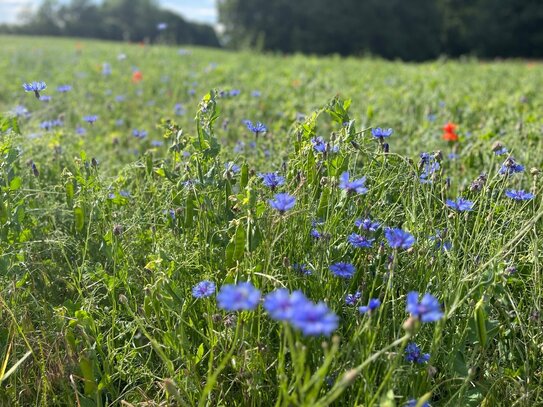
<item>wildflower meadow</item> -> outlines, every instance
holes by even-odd
[[[534,406],[543,405],[543,198],[543,64],[523,61],[484,62],[473,59],[412,64],[375,59],[272,55],[207,49],[48,38],[0,37],[0,364],[0,406],[62,406]]]

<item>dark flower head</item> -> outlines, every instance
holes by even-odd
[[[279,186],[284,184],[285,180],[285,178],[281,176],[280,176],[276,173],[273,172],[269,173],[261,173],[257,175],[261,178],[264,185],[272,189],[272,191]]]
[[[405,357],[406,361],[421,364],[427,363],[430,358],[430,354],[426,353],[422,354],[420,349],[415,343],[411,342],[407,346],[405,350]]]
[[[534,198],[534,194],[527,192],[523,190],[516,190],[510,189],[512,190],[506,190],[505,195],[506,193],[506,196],[514,200],[520,201],[525,200],[529,200]]]
[[[359,307],[359,311],[361,314],[365,314],[369,312],[371,312],[378,308],[381,304],[381,302],[380,300],[376,298],[372,298],[371,300],[370,298],[368,305]]]
[[[450,200],[446,200],[446,202],[447,206],[454,210],[461,212],[465,211],[469,211],[473,210],[474,203],[461,197],[458,197],[456,201]]]
[[[198,283],[194,286],[192,288],[192,294],[194,298],[203,298],[211,296],[215,291],[215,283],[205,280]]]
[[[297,306],[291,319],[292,325],[301,330],[304,336],[319,336],[321,335],[328,336],[337,329],[339,319],[337,315],[333,312],[322,302],[315,304],[310,301],[306,301]]]
[[[386,138],[390,137],[393,132],[394,131],[390,128],[386,129],[379,128],[375,128],[371,130],[373,137],[380,139]]]
[[[243,282],[236,284],[231,284],[222,286],[217,296],[218,307],[227,311],[252,310],[256,308],[260,300],[260,291],[253,286],[250,282]]]
[[[355,267],[350,263],[342,262],[338,262],[329,266],[330,271],[335,275],[339,277],[345,278],[349,278],[353,277],[356,271]]]
[[[42,81],[37,81],[39,82],[23,83],[23,87],[26,92],[34,92],[36,97],[36,98],[40,99],[40,94],[38,93],[46,89],[46,83]]]
[[[373,243],[374,239],[368,239],[367,237],[353,233],[349,235],[347,239],[350,244],[355,247],[360,248],[371,248]]]
[[[430,294],[426,293],[420,302],[418,300],[419,294],[416,292],[411,292],[407,294],[407,300],[406,311],[419,320],[424,323],[429,322],[434,322],[440,320],[444,315],[441,310],[441,306],[436,298]]]
[[[274,199],[268,201],[271,207],[275,209],[281,213],[285,213],[288,209],[289,210],[293,208],[296,200],[294,196],[292,196],[287,193],[280,193],[275,195]]]
[[[407,249],[411,247],[416,241],[413,235],[408,232],[398,228],[386,228],[384,233],[388,243],[391,248],[396,248]]]
[[[364,194],[369,190],[365,187],[366,177],[363,177],[357,180],[349,181],[349,172],[343,172],[340,177],[340,183],[339,187],[344,190],[350,193],[354,192],[358,194]]]

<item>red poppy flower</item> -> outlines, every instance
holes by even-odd
[[[132,81],[135,83],[140,82],[143,78],[142,73],[139,71],[134,71],[132,75]]]
[[[446,141],[458,141],[459,137],[455,133],[451,132],[444,132],[442,136],[442,138]]]
[[[443,127],[444,132],[447,133],[453,133],[457,126],[453,123],[449,122],[447,122]]]

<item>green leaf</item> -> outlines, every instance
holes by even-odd
[[[79,207],[75,207],[74,210],[75,226],[77,231],[82,231],[85,223],[84,218],[85,216],[83,208]]]

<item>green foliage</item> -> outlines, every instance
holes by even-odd
[[[0,131],[0,405],[94,405],[325,406],[331,405],[402,406],[411,398],[437,406],[534,406],[543,404],[541,329],[543,220],[542,169],[543,83],[539,65],[521,63],[437,62],[415,65],[372,60],[274,56],[190,48],[191,55],[179,55],[174,48],[85,41],[76,53],[71,39],[0,38],[0,112]],[[219,309],[215,296],[194,299],[191,288],[204,279],[218,285],[250,280],[264,295],[279,287],[301,291],[313,301],[323,301],[339,316],[339,328],[329,337],[305,337],[289,324],[273,321],[263,308],[236,313]],[[352,248],[346,237],[361,232],[353,222],[367,217],[411,232],[417,239],[411,250],[391,250],[379,228],[372,249]],[[446,316],[436,324],[412,323],[405,310],[405,295],[411,290],[436,295]],[[499,140],[526,170],[506,178],[498,172],[507,155],[497,157],[491,147]],[[366,195],[349,194],[339,188],[339,176],[346,170],[354,180],[366,176]],[[296,196],[295,208],[281,215],[268,204],[278,191]],[[351,261],[358,269],[353,279],[337,279],[328,267],[338,261]],[[49,103],[23,91],[20,81],[45,80]],[[405,361],[405,346],[412,341],[431,357],[425,365]],[[419,181],[425,166],[418,155],[425,150],[441,164],[426,183]],[[445,201],[460,196],[474,201],[474,211],[459,214],[447,208]],[[508,188],[531,190],[536,198],[518,203],[503,195]],[[263,184],[260,174],[273,171],[286,179],[274,192]],[[444,123],[455,122],[460,141],[450,144],[441,138]],[[369,130],[392,127],[388,153]],[[357,310],[372,298],[379,298],[383,304],[369,316]],[[242,121],[264,122],[269,131],[255,136]],[[61,119],[64,125],[44,131],[41,121]],[[361,291],[356,307],[345,304],[345,296]],[[142,82],[130,80],[134,63],[143,72]],[[314,148],[316,136],[328,143],[325,153]],[[100,63],[111,62],[111,75],[103,76]],[[88,113],[99,117],[92,126],[81,119]],[[55,91],[60,84],[74,85],[68,94]],[[479,189],[472,185],[483,171],[486,175]],[[133,129],[145,130],[148,137],[133,137]],[[311,275],[298,271],[302,263]],[[310,235],[317,228],[320,240]]]

